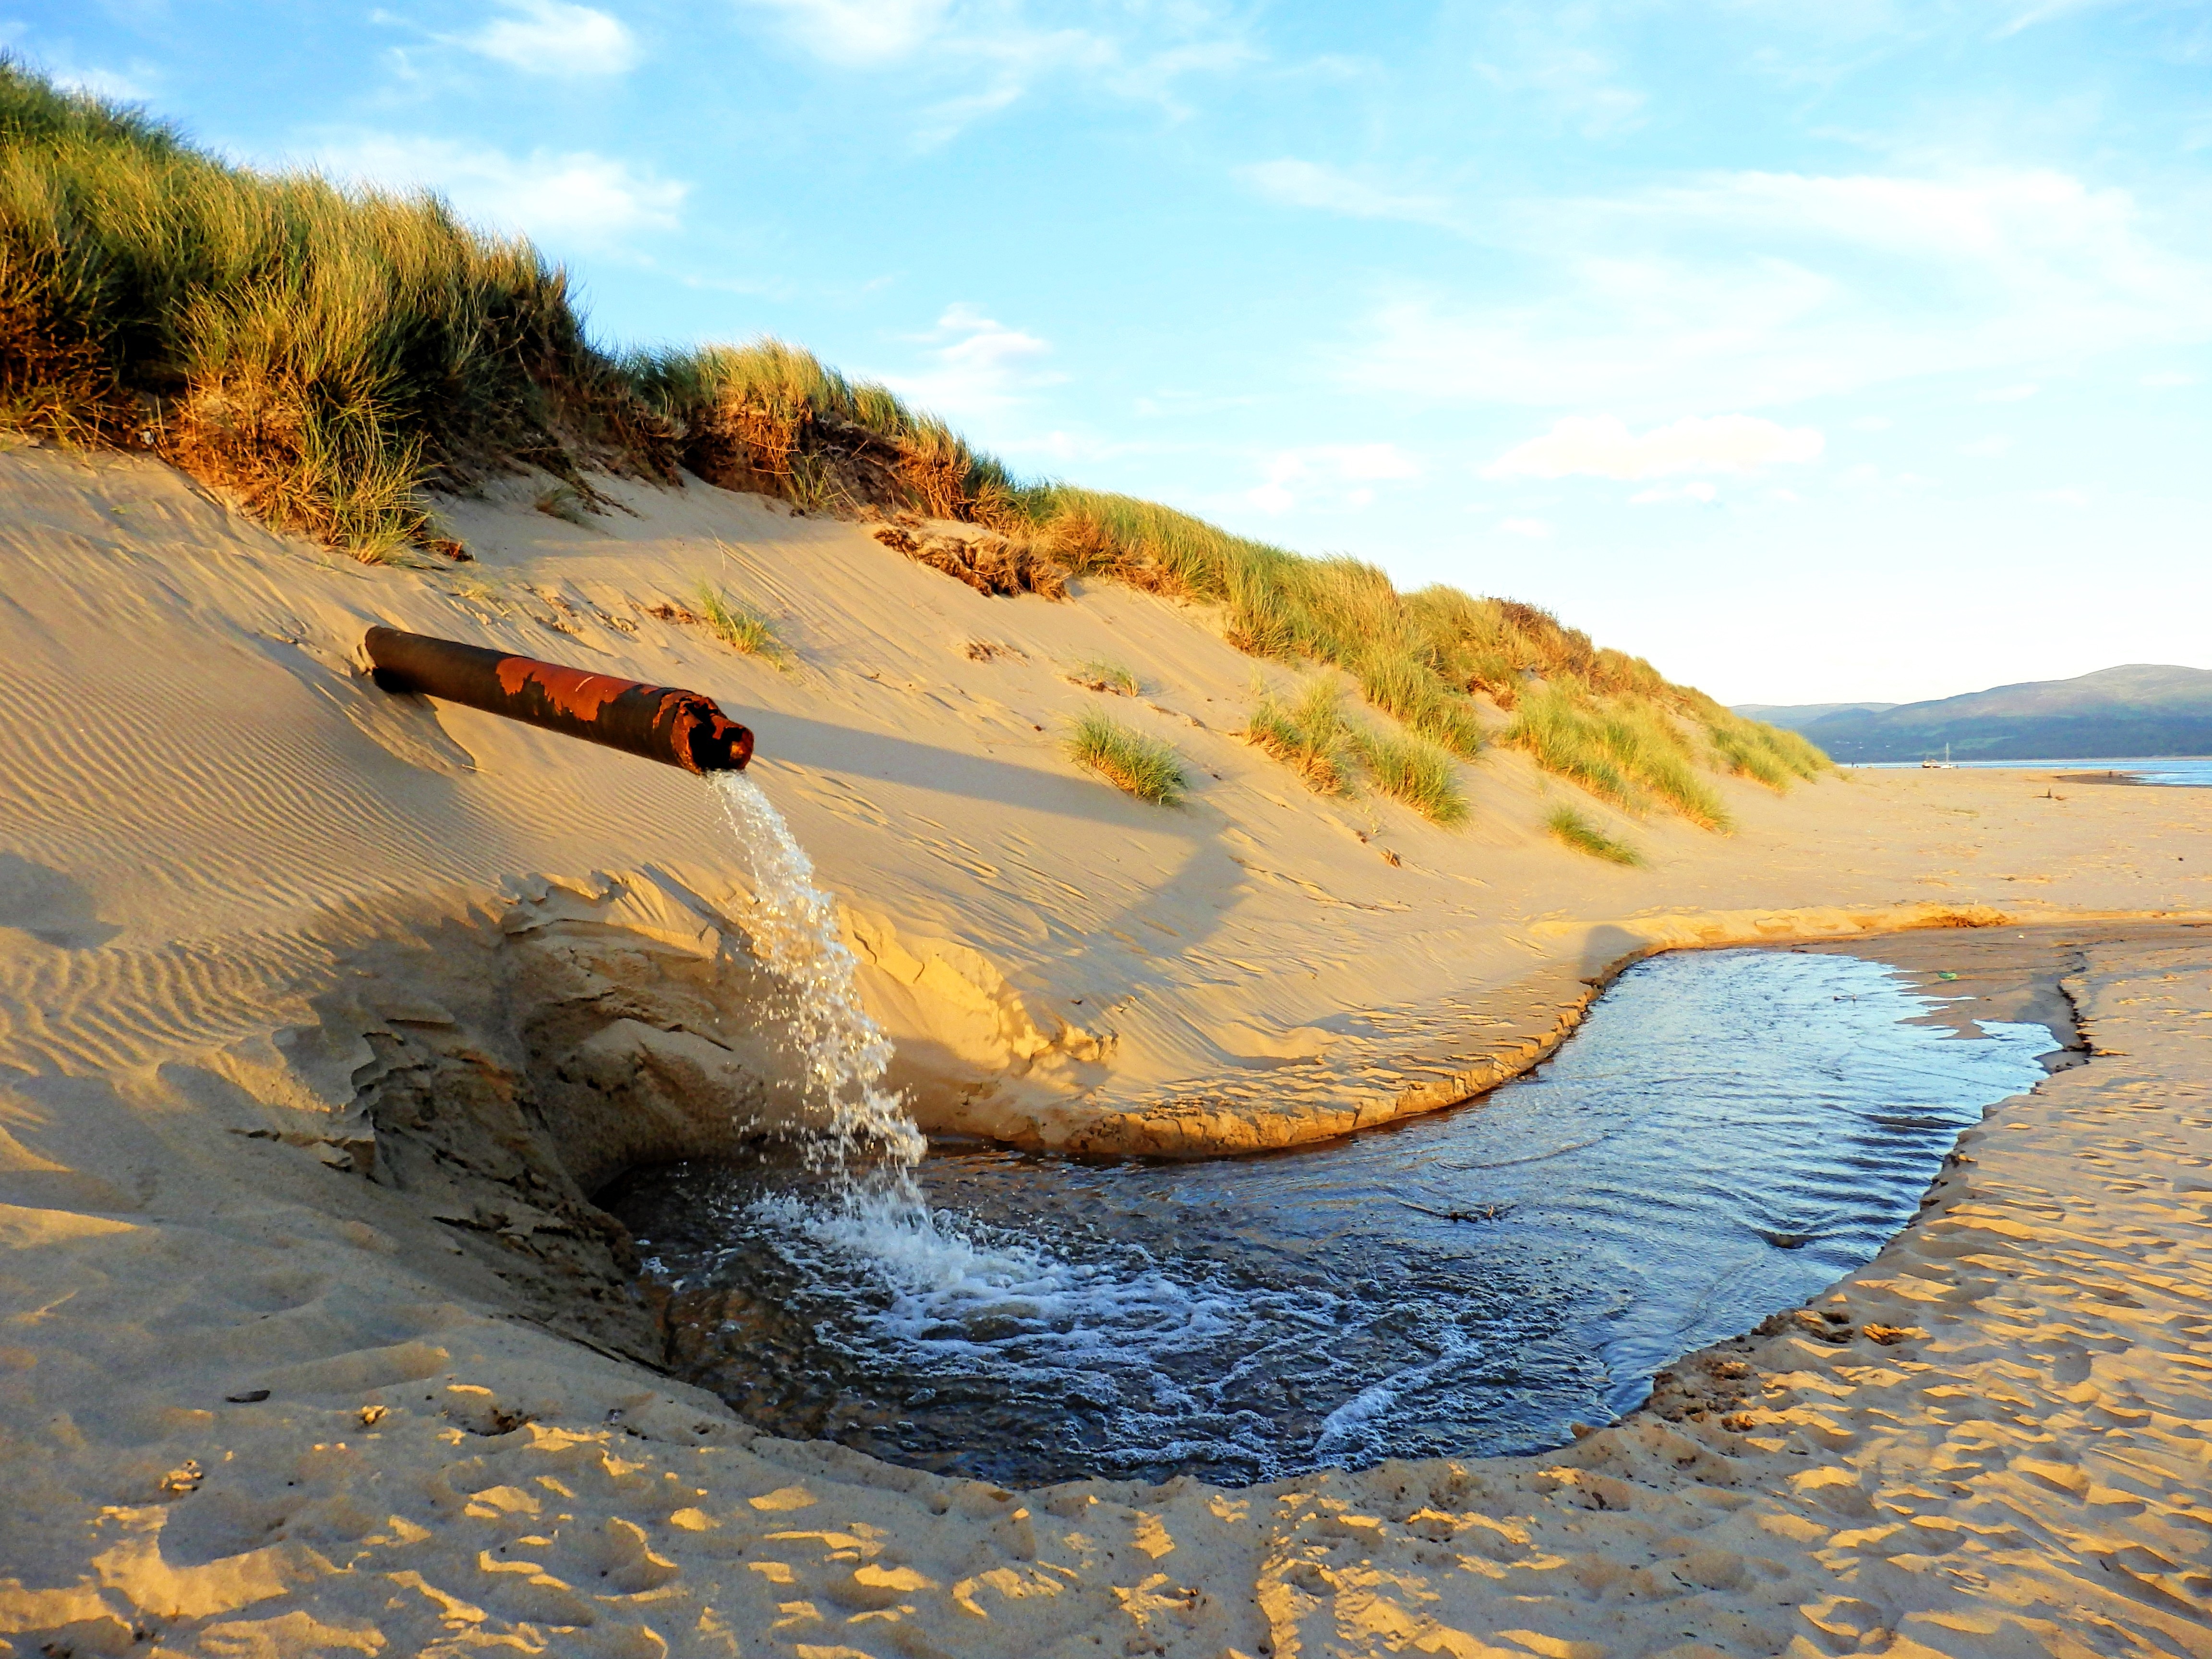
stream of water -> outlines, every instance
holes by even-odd
[[[754,1162],[643,1171],[601,1200],[630,1228],[671,1297],[673,1368],[776,1434],[839,1440],[891,1461],[1027,1486],[1087,1474],[1249,1482],[1324,1465],[1538,1449],[1640,1401],[1656,1368],[1805,1299],[1871,1256],[1907,1219],[1956,1135],[1990,1104],[2039,1082],[2054,1039],[2042,1025],[1985,1023],[1971,1036],[1927,1018],[1935,1004],[1884,965],[1844,956],[1749,950],[1662,956],[1629,970],[1547,1065],[1471,1105],[1310,1150],[1196,1164],[1080,1164],[975,1144],[924,1144],[878,1085],[887,1049],[852,993],[850,961],[799,853],[763,799],[746,799],[738,827],[771,848],[756,869],[793,872],[789,967],[826,995],[818,1077],[850,1105],[839,1148],[773,1147]]]

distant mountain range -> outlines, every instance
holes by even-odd
[[[2172,665],[2125,665],[2068,679],[2012,684],[1945,699],[1900,705],[1879,702],[1740,706],[1736,712],[1801,732],[1840,762],[1912,761],[1942,755],[1947,744],[1956,760],[2027,760],[2212,754],[2212,671]]]

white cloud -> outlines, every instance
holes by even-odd
[[[2083,492],[2070,489],[2056,489],[2030,492],[2027,499],[2036,503],[2061,506],[2076,509],[2086,507],[2089,503],[2089,498]]]
[[[1030,0],[739,0],[741,9],[763,19],[785,44],[836,69],[897,74],[880,82],[883,100],[910,107],[915,140],[925,145],[945,143],[969,125],[1018,103],[1052,79],[1076,79],[1115,97],[1158,105],[1182,115],[1175,88],[1184,77],[1232,69],[1257,57],[1240,21],[1219,21],[1206,0],[1114,7],[1060,6],[1071,21],[1032,17]]]
[[[1496,526],[1500,532],[1529,539],[1547,539],[1553,534],[1553,526],[1547,521],[1535,518],[1516,517],[1501,520]]]
[[[1837,394],[1933,374],[2018,370],[2105,351],[2212,339],[2212,260],[2154,232],[2131,195],[2046,169],[2012,168],[1918,178],[1731,173],[1609,198],[1502,202],[1470,219],[1516,256],[1521,289],[1473,307],[1434,290],[1408,289],[1384,298],[1340,357],[1344,379],[1370,392],[1539,404],[1764,404]]]
[[[1978,395],[1977,401],[1991,404],[2007,404],[2024,401],[2037,395],[2040,388],[2034,382],[1985,390]]]
[[[1958,453],[1964,456],[1977,459],[1998,459],[2008,453],[2013,447],[2014,438],[2005,434],[1989,434],[1960,445]]]
[[[600,246],[618,243],[642,231],[675,229],[690,185],[641,173],[624,161],[586,152],[559,154],[540,149],[524,158],[440,139],[372,136],[325,147],[312,160],[331,175],[394,189],[426,188],[445,196],[465,217],[550,240]]]
[[[1267,199],[1290,206],[1316,209],[1355,217],[1401,220],[1449,226],[1453,222],[1449,202],[1438,196],[1392,191],[1334,168],[1291,157],[1236,168],[1235,175]]]
[[[642,57],[636,38],[620,20],[605,12],[561,0],[503,0],[504,16],[495,17],[471,33],[433,37],[531,73],[569,76],[622,74],[635,67]]]
[[[100,65],[82,65],[66,61],[47,63],[45,67],[56,86],[66,91],[80,92],[94,97],[118,103],[143,103],[154,96],[161,77],[158,67],[143,60],[133,60],[126,71]],[[0,43],[6,43],[15,31],[0,35]]]
[[[2102,9],[2118,3],[2120,0],[2041,0],[2041,3],[2018,9],[2007,7],[2014,13],[1996,29],[1995,38],[2003,39],[2039,24],[2078,13]]]
[[[743,0],[751,9],[777,15],[785,34],[796,45],[830,62],[846,64],[880,64],[907,57],[929,41],[946,23],[951,10],[950,0]]]
[[[1809,428],[1790,428],[1761,418],[1736,414],[1710,417],[1687,416],[1636,435],[1616,416],[1573,416],[1560,419],[1547,434],[1520,443],[1480,470],[1485,477],[1522,476],[1551,478],[1577,474],[1636,480],[1693,471],[1743,472],[1773,465],[1817,459],[1826,446],[1822,433]]]
[[[2203,376],[2185,371],[2161,371],[2142,375],[2139,383],[2144,386],[2154,388],[2168,388],[2191,386],[2201,383]]]
[[[1885,416],[1863,416],[1853,419],[1847,423],[1852,430],[1872,433],[1884,431],[1891,428],[1894,423],[1892,418]]]
[[[1279,451],[1267,464],[1265,482],[1246,493],[1246,501],[1263,511],[1279,514],[1303,505],[1335,505],[1357,507],[1371,504],[1376,492],[1364,486],[1376,481],[1406,479],[1420,476],[1419,464],[1390,443],[1370,443],[1357,445],[1310,446]]]
[[[930,410],[945,415],[991,414],[1018,404],[1029,391],[1060,381],[1066,377],[1042,367],[1051,349],[1045,339],[1002,324],[965,303],[948,306],[930,333],[917,337],[927,347],[933,367],[915,374],[883,376],[884,383]]]
[[[1647,99],[1642,92],[1620,83],[1613,62],[1576,37],[1589,15],[1586,9],[1562,7],[1547,15],[1504,9],[1499,50],[1491,58],[1476,60],[1472,66],[1476,74],[1498,92],[1524,95],[1587,137],[1605,138],[1640,126]]]

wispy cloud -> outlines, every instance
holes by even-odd
[[[1474,309],[1425,290],[1384,299],[1343,360],[1346,378],[1375,390],[1535,404],[1769,403],[1850,390],[1932,373],[2013,369],[2130,346],[2212,338],[2212,261],[2155,236],[2131,195],[2047,169],[1979,169],[1942,177],[1820,176],[1739,172],[1609,198],[1502,204],[1493,217],[1528,275],[1522,293]]]
[[[370,135],[325,144],[310,159],[330,174],[398,189],[424,188],[444,195],[466,218],[554,241],[601,247],[618,245],[642,232],[675,230],[690,184],[659,178],[620,160],[587,152],[560,153],[542,149],[516,157],[498,149],[434,138]]]
[[[133,58],[125,68],[80,63],[67,55],[34,54],[33,59],[60,88],[120,103],[142,103],[154,97],[163,78],[159,66],[143,58]],[[0,47],[18,51],[27,32],[22,25],[0,22]]]
[[[1642,91],[1626,83],[1620,66],[1602,46],[1594,9],[1579,5],[1536,9],[1505,5],[1495,13],[1487,43],[1471,65],[1474,74],[1494,90],[1535,105],[1556,121],[1595,140],[1628,131],[1642,125],[1648,100]]]
[[[947,26],[952,11],[951,0],[741,0],[747,8],[776,18],[786,38],[806,52],[835,64],[867,65],[892,62],[914,53]]]
[[[1692,472],[1746,472],[1778,464],[1807,462],[1819,458],[1826,446],[1822,433],[1809,428],[1788,428],[1766,419],[1737,414],[1711,417],[1686,417],[1638,434],[1613,416],[1569,417],[1559,421],[1549,433],[1516,446],[1480,470],[1486,477],[1592,476],[1632,480]]]
[[[620,75],[637,66],[643,56],[635,35],[622,21],[606,12],[561,0],[504,0],[501,15],[493,17],[472,32],[433,37],[529,73],[568,77]]]
[[[1334,167],[1293,158],[1285,158],[1236,168],[1234,175],[1266,198],[1289,206],[1319,210],[1358,218],[1399,220],[1448,226],[1455,223],[1450,201],[1442,196],[1396,190]]]
[[[2039,0],[2036,4],[2005,3],[1999,8],[2006,15],[1995,33],[1996,38],[2003,39],[2034,27],[2067,16],[2104,9],[2124,3],[2124,0]]]
[[[2025,383],[2017,385],[1990,389],[1977,394],[1977,400],[1983,403],[2002,404],[2023,402],[2035,396],[2040,389],[2036,383]]]
[[[918,373],[883,375],[884,383],[930,410],[945,416],[975,416],[1002,412],[1036,391],[1062,381],[1066,377],[1045,366],[1051,349],[1048,341],[1024,331],[1007,326],[969,305],[955,303],[939,316],[935,329],[915,341],[926,346],[930,366]]]
[[[1554,527],[1549,521],[1532,517],[1510,517],[1500,520],[1496,526],[1500,532],[1527,539],[1541,540],[1549,539],[1554,532]]]
[[[1416,478],[1422,471],[1418,463],[1392,443],[1309,446],[1279,451],[1265,463],[1265,482],[1246,493],[1245,501],[1264,512],[1280,513],[1301,507],[1326,506],[1358,508],[1372,503],[1375,482]]]
[[[1223,73],[1256,57],[1240,19],[1219,16],[1206,0],[1182,0],[1174,5],[1099,5],[1015,0],[738,0],[741,10],[763,19],[782,43],[836,70],[899,73],[886,98],[911,110],[918,142],[940,143],[975,122],[1013,106],[1050,81],[1074,80],[1113,96],[1182,112],[1176,88],[1190,76]]]

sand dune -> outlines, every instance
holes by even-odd
[[[0,1365],[0,1652],[165,1653],[1077,1654],[2205,1653],[2206,1270],[2206,955],[2196,932],[2085,941],[2073,983],[2100,1056],[1993,1115],[1922,1221],[1805,1321],[1677,1367],[1680,1397],[1543,1460],[1409,1466],[1231,1493],[1187,1482],[1012,1495],[752,1435],[714,1401],[639,1368],[655,1337],[591,1190],[628,1163],[727,1144],[733,1095],[764,1122],[799,1109],[771,1061],[781,1032],[749,951],[742,867],[697,780],[471,713],[375,692],[354,653],[374,621],[705,690],[757,727],[759,776],[846,904],[845,925],[921,1121],[1050,1146],[1196,1153],[1299,1140],[1463,1097],[1555,1044],[1609,967],[1644,949],[1923,926],[2212,913],[2201,792],[2086,789],[1978,773],[1855,774],[1780,796],[1728,782],[1734,837],[1586,808],[1648,849],[1648,871],[1600,866],[1543,835],[1544,808],[1573,793],[1506,752],[1472,768],[1473,823],[1447,833],[1384,800],[1324,801],[1236,736],[1261,667],[1223,643],[1206,613],[1109,586],[1067,603],[985,598],[836,523],[714,489],[609,486],[623,509],[580,527],[531,512],[520,480],[450,514],[477,560],[447,571],[370,571],[268,533],[154,464],[23,449],[0,455],[0,1231],[7,1284]],[[1186,807],[1145,806],[1073,769],[1058,741],[1072,715],[1097,704],[1179,746],[1198,776]],[[706,578],[770,613],[795,651],[783,672],[665,616]],[[1096,656],[1127,665],[1138,696],[1088,692],[1066,671]]]

